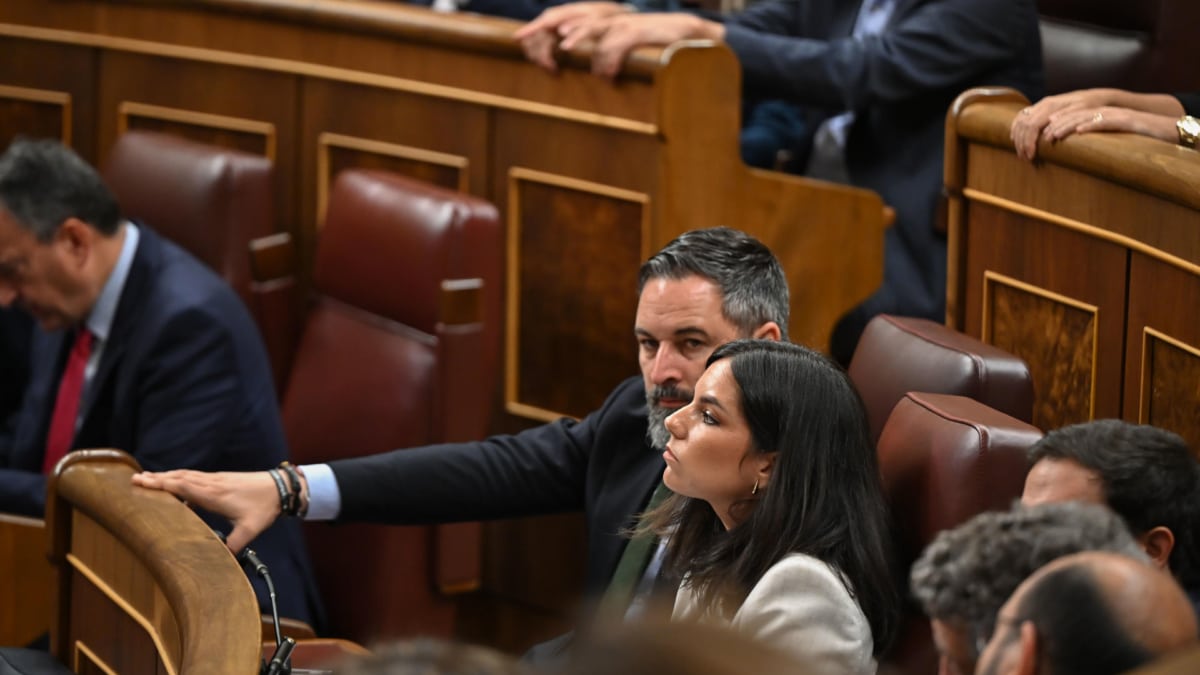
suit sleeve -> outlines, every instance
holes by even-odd
[[[201,309],[193,308],[171,318],[163,328],[150,355],[136,366],[141,370],[137,379],[136,459],[146,470],[157,471],[181,468],[212,470],[221,468],[223,454],[228,450],[231,437],[238,425],[239,408],[245,398],[240,395],[240,376],[233,336],[228,325]]]
[[[583,510],[585,503],[587,473],[598,431],[626,387],[639,385],[628,381],[611,395],[603,407],[579,422],[564,419],[513,435],[493,437],[481,442],[432,446],[408,449],[329,463],[337,479],[342,505],[340,520],[405,524],[435,523],[502,518]]]
[[[786,558],[771,568],[754,587],[735,617],[736,628],[762,641],[794,654],[809,667],[809,672],[821,675],[852,675],[874,673],[876,666],[872,656],[873,644],[870,628],[865,616],[838,577],[829,566],[810,556],[794,555]]]
[[[795,0],[765,0],[727,22],[725,40],[737,55],[743,69],[745,86],[749,91],[836,110],[860,110],[877,103],[900,101],[934,91],[961,88],[992,69],[1014,61],[1018,55],[1039,46],[1024,43],[1020,36],[1037,35],[1026,26],[1034,15],[1033,0],[934,0],[899,18],[880,36],[821,39],[803,37],[780,34],[780,27],[795,19]]]

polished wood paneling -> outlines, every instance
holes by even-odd
[[[966,253],[966,331],[1016,354],[1030,365],[1035,391],[1034,425],[1046,429],[1099,417],[1120,416],[1121,361],[1123,344],[1126,250],[1114,244],[1093,239],[992,205],[970,202],[966,212],[972,227]],[[1077,251],[1066,264],[1062,251]]]
[[[0,645],[20,646],[28,644],[46,633],[51,624],[51,604],[54,576],[46,558],[47,536],[43,520],[0,513],[0,556],[4,577],[10,580],[0,598]]]
[[[515,168],[510,173],[508,234],[509,306],[507,403],[509,411],[550,421],[566,413],[580,418],[603,403],[597,392],[611,390],[637,368],[632,331],[638,266],[644,255],[649,200],[646,194]],[[580,379],[604,384],[595,391],[582,390],[573,384]],[[574,228],[563,228],[562,223],[575,223]]]
[[[77,658],[90,652],[91,668],[101,661],[118,673],[171,675],[194,672],[257,673],[260,645],[260,618],[254,593],[239,565],[205,523],[168,493],[132,487],[131,474],[140,469],[128,455],[111,449],[73,452],[58,465],[48,487],[47,525],[50,529],[50,559],[57,572],[55,615],[51,630],[51,652],[62,662],[75,666]]]
[[[277,167],[294,167],[299,163],[296,110],[299,104],[299,82],[293,75],[207,62],[110,50],[102,52],[98,80],[104,84],[99,91],[96,126],[100,141],[99,156],[106,156],[111,145],[125,126],[166,131],[204,142],[242,150],[271,158]],[[295,175],[292,171],[278,170],[274,172],[276,229],[297,234],[297,220]]]
[[[1062,425],[1061,420],[1081,421],[1093,418],[1098,323],[1097,308],[1000,275],[986,273],[985,277],[983,335],[984,340],[1020,357],[1035,371],[1043,375],[1035,382],[1035,401],[1033,420],[1044,429]]]
[[[1035,424],[1045,428],[1106,416],[1157,424],[1180,432],[1195,443],[1200,436],[1200,389],[1192,356],[1200,342],[1200,319],[1189,308],[1200,304],[1200,152],[1145,137],[1123,134],[1083,134],[1040,147],[1038,163],[1017,159],[1007,133],[1013,118],[1026,101],[1016,92],[975,90],[960,97],[948,115],[946,178],[950,219],[948,323],[1015,352],[1029,362],[1035,386]],[[1002,284],[1015,290],[988,294]]]
[[[1142,254],[1134,254],[1131,259],[1129,309],[1126,359],[1125,418],[1162,427],[1181,434],[1196,452],[1200,456],[1200,320],[1194,312],[1183,308],[1200,307],[1200,276]]]
[[[51,44],[23,39],[8,39],[3,42],[3,56],[0,60],[0,131],[0,147],[6,147],[15,135],[57,138],[69,143],[86,158],[95,159],[96,134],[93,116],[97,83],[94,76],[97,52],[85,47]]]

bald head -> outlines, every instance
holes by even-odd
[[[1160,655],[1197,642],[1196,616],[1188,599],[1175,580],[1164,571],[1120,554],[1090,551],[1063,557],[1042,568],[1019,586],[999,614],[996,631],[980,662],[980,674],[1058,675],[1119,673],[1150,661]]]

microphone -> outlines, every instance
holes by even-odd
[[[276,649],[270,662],[264,665],[262,671],[263,675],[285,675],[292,672],[288,661],[296,643],[291,637],[284,638],[281,634],[280,623],[277,605],[276,591],[267,566],[257,555],[253,549],[246,547],[236,554],[236,559],[245,567],[249,567],[256,574],[263,579],[267,586],[276,644]],[[213,530],[216,535],[223,543],[227,543],[226,535],[218,530]]]

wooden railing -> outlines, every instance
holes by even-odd
[[[1053,145],[1043,143],[1036,164],[1017,159],[1009,139],[1009,124],[1025,102],[1016,92],[975,90],[961,96],[947,120],[946,186],[951,197],[950,236],[949,319],[954,326],[1019,355],[1030,365],[1036,392],[1034,423],[1044,429],[1096,418],[1117,417],[1175,430],[1200,449],[1200,320],[1193,308],[1200,306],[1200,152],[1140,136],[1102,133],[1073,136]]]

